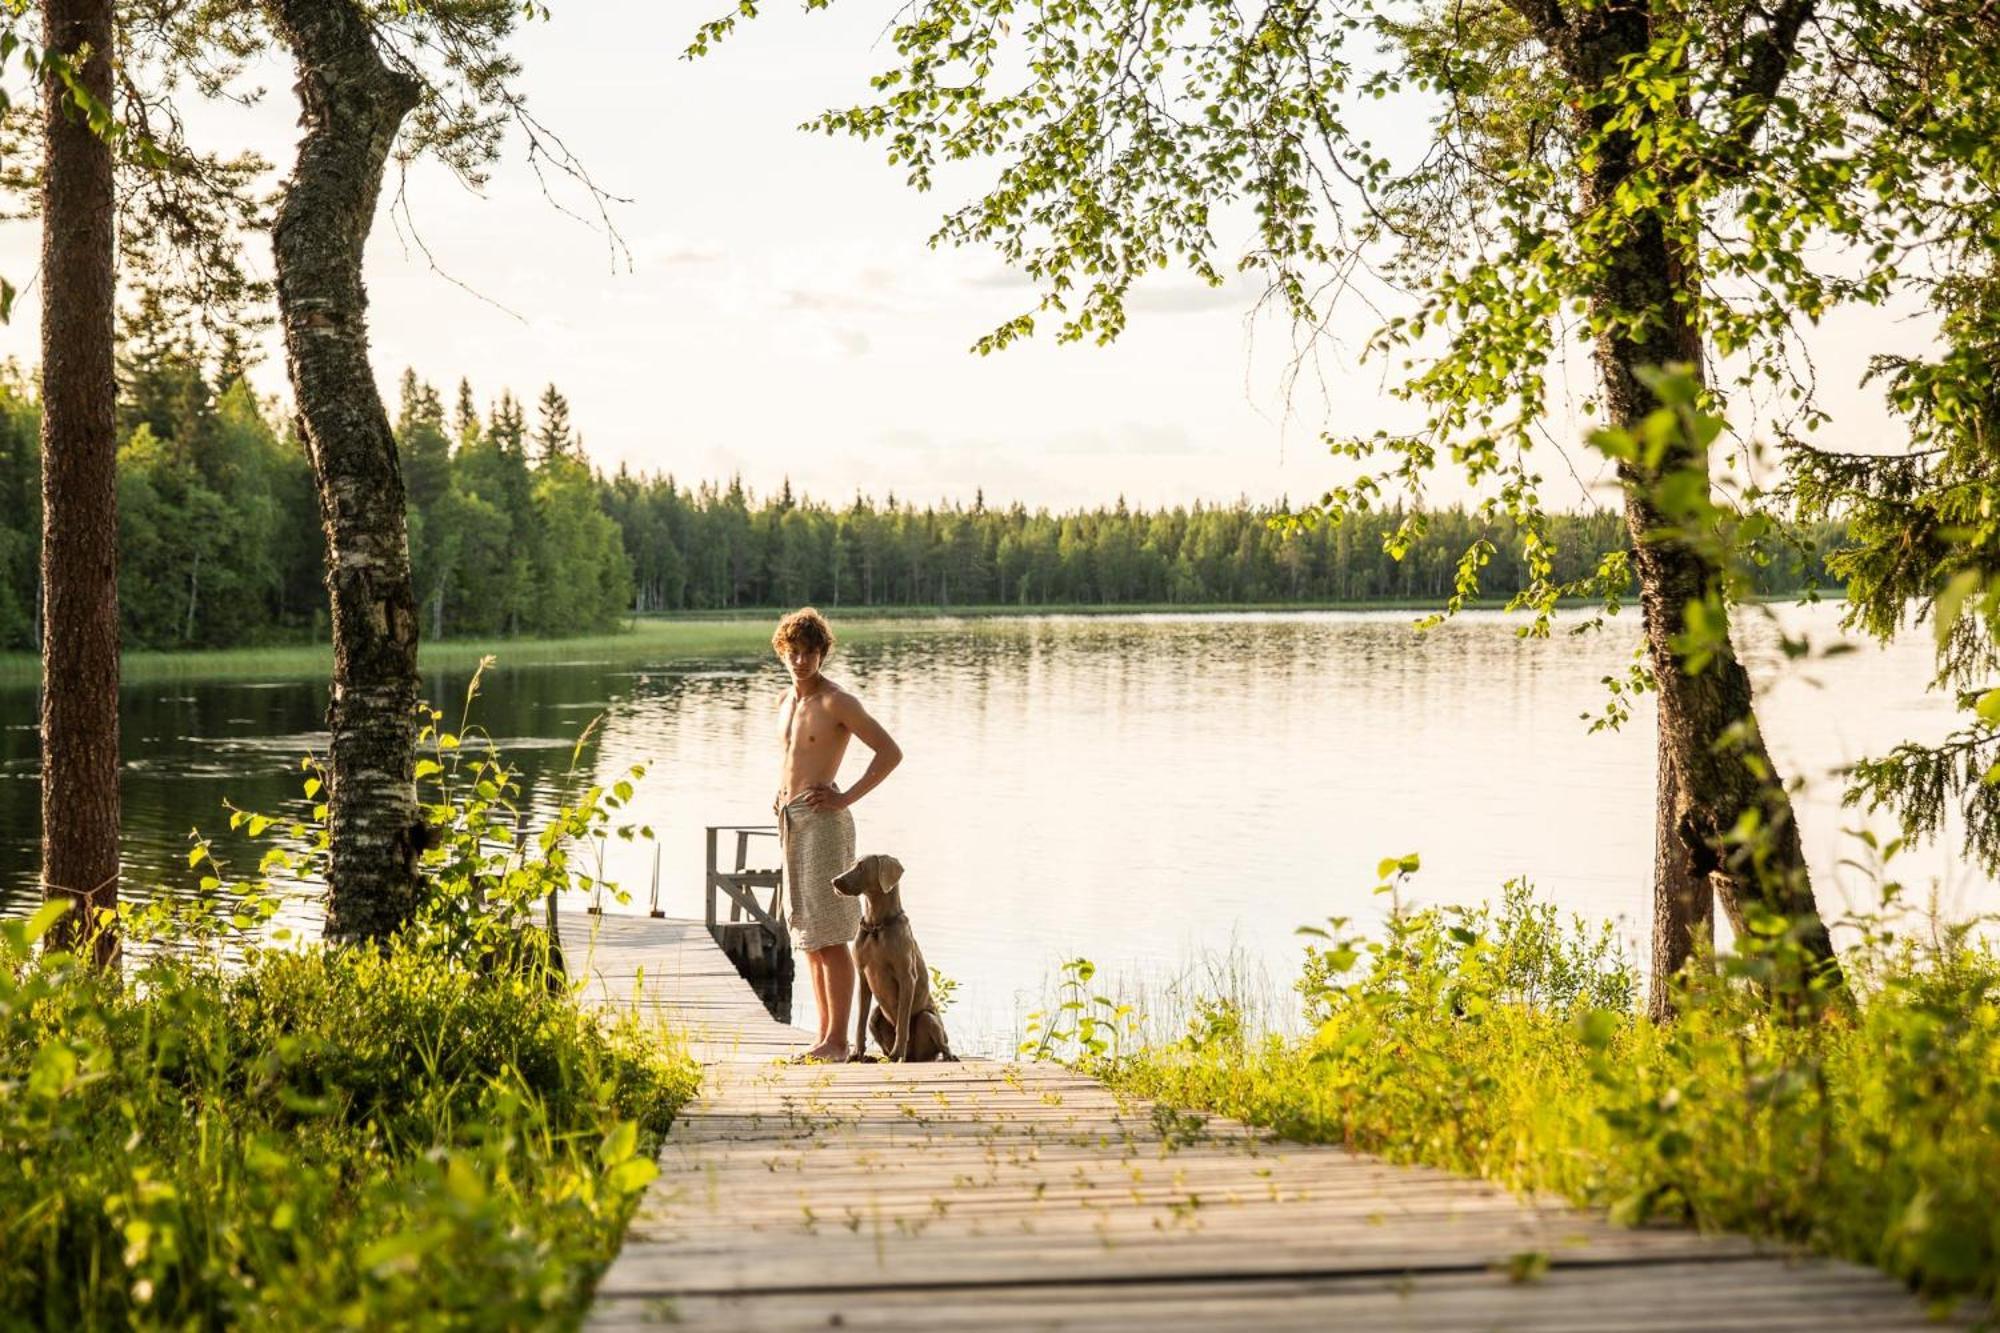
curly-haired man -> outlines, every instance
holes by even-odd
[[[857,985],[850,946],[860,927],[859,899],[837,893],[830,880],[855,860],[854,824],[848,808],[883,781],[902,759],[902,750],[855,696],[820,673],[835,643],[832,631],[819,611],[808,606],[782,618],[772,638],[773,647],[793,679],[779,707],[783,755],[780,783],[774,804],[783,844],[789,926],[794,947],[806,955],[819,1016],[818,1039],[804,1059],[845,1060],[849,1054],[846,1032]],[[873,753],[864,775],[844,791],[835,782],[850,737],[858,737]]]

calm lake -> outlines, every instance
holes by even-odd
[[[1232,950],[1281,991],[1296,972],[1297,926],[1337,913],[1370,922],[1387,906],[1371,892],[1381,857],[1421,852],[1418,900],[1477,902],[1524,875],[1549,899],[1591,917],[1616,920],[1641,958],[1651,863],[1653,723],[1646,707],[1620,731],[1590,735],[1579,715],[1603,709],[1605,675],[1623,672],[1637,631],[1632,615],[1603,633],[1521,642],[1510,619],[1478,612],[1421,635],[1400,612],[913,621],[838,653],[828,673],[858,691],[907,752],[903,768],[855,809],[861,851],[892,851],[907,865],[906,902],[930,962],[961,983],[950,1026],[965,1049],[1003,1048],[1063,958],[1088,955],[1110,976],[1153,987]],[[661,905],[670,915],[699,916],[704,825],[763,822],[777,772],[776,700],[786,681],[771,659],[676,661],[635,645],[634,655],[507,669],[504,647],[473,714],[529,774],[531,803],[546,809],[584,726],[603,717],[583,764],[613,777],[635,761],[651,765],[633,809],[660,831]],[[246,872],[255,854],[228,834],[224,798],[260,811],[296,808],[300,755],[323,747],[324,682],[278,679],[140,684],[125,691],[123,792],[130,882],[187,886],[188,831],[199,826]],[[1907,737],[1940,735],[1950,723],[1948,701],[1925,694],[1927,637],[1804,663],[1784,663],[1771,618],[1752,611],[1742,628],[1768,734],[1788,772],[1808,779],[1801,818],[1818,885],[1835,906],[1872,903],[1873,887],[1842,859],[1858,855],[1833,768]],[[18,912],[33,894],[37,819],[33,690],[0,692],[0,904]],[[1900,858],[1899,874],[1954,916],[2000,909],[2000,893],[1951,846]],[[610,868],[644,911],[653,850],[613,843]],[[1821,648],[1836,638],[1836,607],[1777,608],[1777,621]],[[455,719],[466,676],[445,673],[428,688]],[[843,777],[858,777],[867,757],[857,746]],[[316,922],[316,905],[299,903],[297,920]]]

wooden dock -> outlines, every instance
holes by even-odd
[[[1221,1117],[1203,1119],[1124,1100],[1062,1066],[975,1060],[956,1065],[787,1066],[776,1061],[807,1046],[808,1034],[773,1019],[698,921],[564,915],[565,944],[599,1003],[646,1006],[688,1030],[706,1070],[700,1096],[683,1111],[660,1155],[661,1171],[598,1291],[586,1329],[1139,1329],[1594,1330],[1914,1330],[1938,1326],[1897,1283],[1869,1269],[1675,1229],[1624,1230],[1568,1206],[1525,1200],[1485,1183],[1322,1146],[1291,1144]]]

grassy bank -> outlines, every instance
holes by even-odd
[[[746,608],[637,617],[619,632],[558,639],[487,637],[421,643],[420,666],[428,672],[469,673],[486,654],[497,655],[501,668],[599,658],[668,660],[757,656],[768,653],[770,632],[785,608]],[[1346,610],[1433,610],[1434,601],[1303,605],[1169,605],[826,608],[841,640],[860,643],[896,632],[913,621],[1061,615],[1105,615]],[[305,643],[210,650],[127,652],[121,660],[122,679],[129,684],[176,679],[308,678],[330,674],[333,659],[330,645]],[[40,661],[33,653],[0,653],[0,685],[33,685],[40,677]]]
[[[752,657],[767,654],[771,628],[787,608],[737,608],[702,612],[642,615],[615,632],[558,639],[481,637],[421,643],[420,666],[428,672],[469,673],[484,655],[497,655],[501,668],[594,659],[657,660]],[[1318,612],[1376,612],[1426,614],[1439,608],[1437,598],[1318,603],[917,606],[825,609],[842,640],[859,643],[904,631],[912,622],[1015,619],[1048,616],[1100,617],[1165,614],[1207,615]],[[309,678],[330,674],[333,656],[328,644],[301,643],[208,650],[127,652],[122,659],[122,678],[127,684],[176,679]],[[33,653],[0,653],[0,687],[32,685],[40,679],[40,662]],[[1505,608],[1504,599],[1468,602],[1468,609],[1494,611]]]
[[[75,971],[64,956],[31,957],[26,922],[6,921],[0,951],[0,1065],[24,1075],[0,1104],[0,1326],[25,1328],[230,1327],[257,1328],[564,1327],[574,1323],[653,1169],[652,1152],[696,1080],[686,1054],[633,1024],[612,1030],[535,979],[482,977],[413,953],[269,953],[234,971],[158,957],[119,980]]]
[[[500,668],[602,658],[671,660],[768,655],[771,622],[645,619],[634,622],[630,629],[608,634],[551,640],[483,638],[425,643],[420,646],[420,667],[427,672],[469,673],[486,654],[497,655]],[[323,643],[176,652],[136,652],[123,655],[122,678],[128,683],[175,679],[308,678],[331,673],[332,649]],[[0,654],[0,685],[33,685],[40,677],[39,659],[29,653]],[[839,628],[843,638],[861,641],[884,631],[866,624],[843,622]]]
[[[998,619],[1044,617],[1110,617],[1134,615],[1202,615],[1361,612],[1427,614],[1440,611],[1446,599],[1441,596],[1330,601],[1159,603],[1066,603],[883,606],[845,608],[830,606],[820,608],[839,626],[917,620]],[[729,624],[744,621],[772,623],[792,607],[746,607],[679,613],[651,613],[637,617],[635,624],[700,622]],[[1506,610],[1508,598],[1468,598],[1463,609],[1492,612]],[[1564,598],[1557,604],[1569,610],[1599,605],[1589,598]],[[1797,594],[1756,598],[1760,604],[1780,605],[1798,602]],[[1821,592],[1820,601],[1841,601],[1841,589],[1835,587]]]
[[[1087,617],[1174,614],[1207,615],[1329,612],[1430,612],[1439,608],[1443,598],[1416,598],[1338,601],[1249,603],[1086,603],[874,606],[849,608],[821,607],[837,625],[875,621],[1014,618],[1057,616]],[[682,613],[658,613],[638,617],[638,623],[657,621],[672,623],[688,619],[725,622],[749,620],[772,622],[792,608],[757,607]],[[1468,600],[1467,609],[1500,610],[1507,605],[1505,598]]]
[[[1788,1017],[1741,980],[1711,980],[1687,992],[1681,1019],[1659,1027],[1632,1012],[1637,979],[1606,935],[1568,925],[1516,893],[1503,911],[1431,910],[1401,918],[1376,942],[1330,938],[1309,949],[1301,991],[1310,1035],[1293,1039],[1248,1032],[1231,996],[1210,996],[1182,1015],[1184,1035],[1121,1051],[1110,1027],[1093,1023],[1081,1048],[1074,1023],[1057,1034],[1117,1088],[1183,1108],[1229,1114],[1306,1141],[1332,1143],[1490,1178],[1516,1189],[1552,1192],[1628,1221],[1663,1219],[1781,1238],[1882,1268],[1930,1294],[1991,1300],[2000,1275],[2000,1001],[2000,957],[1962,938],[1922,944],[1877,935],[1846,961],[1862,995],[1857,1011]],[[1111,1013],[1088,996],[1070,1015]]]

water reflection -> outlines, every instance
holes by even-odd
[[[1088,954],[1112,974],[1156,974],[1234,944],[1284,984],[1298,956],[1294,927],[1332,915],[1377,919],[1372,872],[1378,858],[1420,850],[1422,899],[1482,900],[1517,874],[1584,914],[1620,919],[1635,946],[1648,916],[1653,746],[1649,711],[1616,733],[1588,736],[1580,716],[1603,707],[1602,677],[1622,672],[1632,645],[1625,632],[1521,643],[1502,619],[1476,614],[1419,637],[1404,614],[1092,618],[926,623],[837,655],[832,674],[853,686],[906,750],[904,768],[855,809],[861,851],[892,851],[907,865],[906,901],[930,961],[962,983],[951,1026],[963,1046],[992,1049],[1038,995],[1054,960]],[[701,913],[702,827],[763,819],[777,775],[776,704],[785,679],[762,662],[595,661],[506,669],[503,657],[473,715],[524,771],[531,808],[551,809],[581,731],[603,716],[581,759],[591,776],[650,765],[632,814],[660,832],[663,906],[671,916]],[[324,684],[275,681],[134,687],[123,697],[127,860],[136,882],[182,884],[189,828],[224,830],[223,797],[255,809],[296,808],[299,754],[323,747]],[[1835,901],[1865,901],[1870,887],[1847,867],[1834,766],[1910,736],[1942,734],[1949,705],[1921,693],[1929,658],[1921,640],[1790,669],[1781,665],[1772,625],[1753,619],[1745,634],[1768,735],[1786,771],[1809,778],[1800,817],[1820,888]],[[30,692],[0,695],[0,886],[31,893],[37,832]],[[1944,906],[1961,913],[1998,907],[1994,887],[1946,849],[1925,850],[1903,877],[1939,881]],[[609,868],[644,912],[653,851],[613,840],[604,850]],[[466,678],[446,673],[427,692],[455,723]],[[1831,636],[1833,610],[1786,608],[1785,624]],[[858,747],[843,777],[852,781],[866,762]]]

